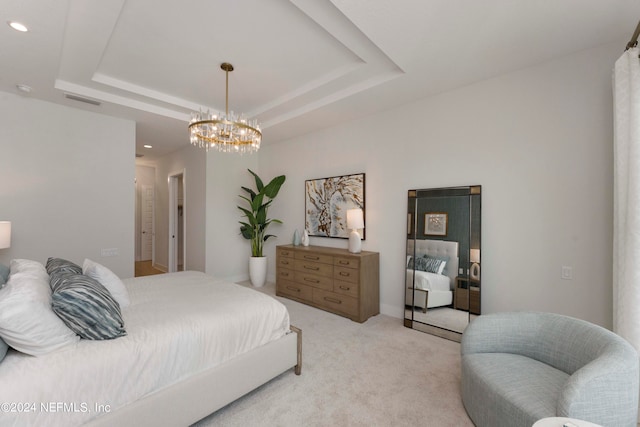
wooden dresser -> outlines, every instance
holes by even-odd
[[[379,253],[366,251],[356,254],[351,253],[344,249],[315,246],[301,246],[285,245],[276,247],[276,295],[292,299],[351,319],[358,322],[362,322],[379,313]]]

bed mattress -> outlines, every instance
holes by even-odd
[[[416,289],[434,291],[451,291],[450,283],[451,279],[447,276],[439,274],[411,269],[406,269],[406,281],[407,287],[411,287],[413,282]]]
[[[210,368],[285,335],[289,330],[289,315],[284,305],[267,295],[239,285],[222,281],[200,272],[181,272],[124,280],[132,304],[122,310],[127,336],[107,341],[82,340],[74,345],[44,356],[33,357],[11,350],[0,364],[0,426],[23,426],[32,425],[65,426],[80,425],[92,419]]]

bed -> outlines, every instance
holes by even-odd
[[[405,280],[405,305],[421,308],[424,313],[428,308],[432,308],[451,305],[453,301],[453,285],[458,272],[459,259],[458,254],[458,242],[426,239],[422,240],[407,240],[407,264]],[[418,260],[427,256],[445,262],[439,272],[422,271],[418,269]]]
[[[43,355],[33,356],[10,349],[0,364],[0,402],[2,406],[1,426],[23,426],[36,425],[59,426],[87,425],[96,426],[130,426],[139,425],[172,426],[191,424],[292,368],[299,374],[301,366],[301,331],[290,325],[287,309],[274,298],[246,287],[216,279],[203,273],[189,271],[122,280],[131,302],[121,312],[127,334],[111,340],[80,339],[60,349]]]

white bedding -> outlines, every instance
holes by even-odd
[[[413,282],[415,284],[415,288],[422,290],[449,291],[451,290],[450,281],[451,281],[449,277],[444,275],[428,272],[417,270],[415,270],[415,283],[413,275],[414,271],[413,269],[406,269],[406,281],[407,287],[411,287]]]
[[[113,410],[146,395],[170,385],[195,373],[205,370],[284,335],[289,331],[289,315],[283,304],[265,294],[197,272],[182,272],[124,280],[132,304],[122,310],[128,335],[111,341],[81,341],[57,352],[37,357],[28,356],[11,350],[0,364],[0,426],[19,426],[32,425],[65,426],[79,425],[99,415],[99,411]]]

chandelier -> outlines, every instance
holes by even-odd
[[[228,103],[228,74],[235,69],[228,63],[222,63],[220,67],[226,74],[226,102],[225,113],[212,113],[208,110],[205,114],[201,111],[192,113],[189,125],[190,141],[192,145],[208,150],[215,149],[221,152],[231,152],[243,154],[256,152],[260,147],[262,135],[260,128],[256,120],[248,120],[242,115],[236,115],[233,111],[229,112]]]

